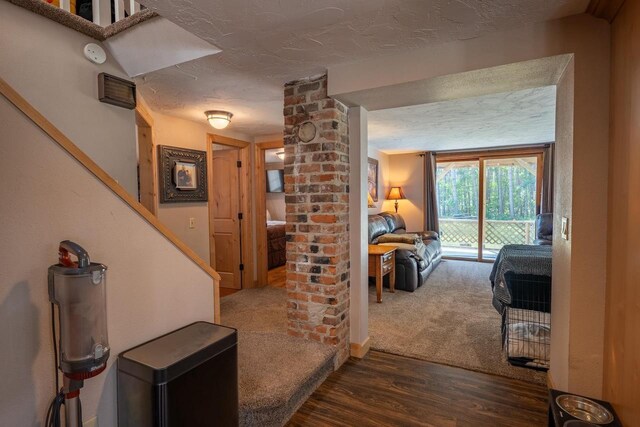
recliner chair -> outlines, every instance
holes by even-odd
[[[553,213],[545,213],[537,215],[535,223],[535,239],[533,244],[538,245],[552,245],[553,235]]]
[[[432,231],[426,231],[422,232],[410,232],[409,234],[417,234],[422,240],[426,248],[424,259],[421,259],[413,252],[409,250],[400,248],[396,249],[396,258],[395,273],[396,277],[395,288],[408,291],[414,291],[419,287],[423,285],[429,275],[441,260],[442,255],[441,246],[438,234]],[[378,244],[378,240],[380,236],[390,233],[399,234],[407,234],[406,225],[404,220],[400,214],[388,212],[384,212],[377,215],[369,215],[368,230],[369,244]]]

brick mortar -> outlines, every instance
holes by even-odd
[[[288,329],[289,334],[335,346],[338,352],[336,360],[337,366],[345,361],[349,353],[349,167],[349,157],[347,107],[327,95],[327,76],[323,75],[287,83],[284,88],[285,189],[287,257],[286,274]],[[309,121],[315,125],[315,137],[306,143],[298,137],[299,126]]]

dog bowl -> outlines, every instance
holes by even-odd
[[[602,425],[610,423],[614,420],[613,414],[603,406],[589,399],[574,395],[564,394],[556,397],[556,403],[561,409],[578,419],[589,423]]]

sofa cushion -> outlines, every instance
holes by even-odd
[[[379,237],[390,232],[389,229],[388,224],[384,218],[378,215],[370,215],[368,219],[368,244],[378,244],[378,237]]]
[[[383,212],[378,214],[385,219],[388,225],[390,233],[402,232],[406,232],[406,226],[405,222],[403,218],[400,214],[389,212]]]

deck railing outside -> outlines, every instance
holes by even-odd
[[[498,250],[506,244],[533,244],[535,228],[533,219],[529,221],[515,220],[486,220],[484,228],[484,249]],[[441,242],[443,247],[448,248],[478,248],[478,219],[450,219],[441,218],[439,221]]]

